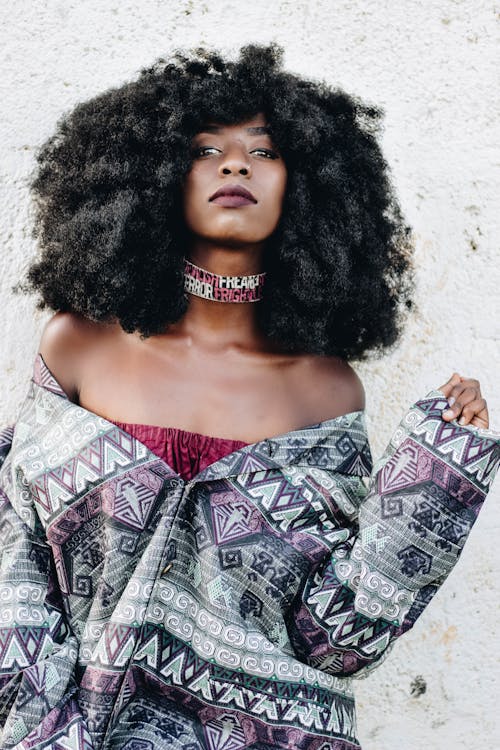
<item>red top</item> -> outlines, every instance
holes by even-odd
[[[188,481],[207,466],[215,461],[248,444],[243,441],[210,436],[173,427],[165,427],[135,423],[120,422],[108,419],[144,444],[154,453],[161,458],[178,474]]]

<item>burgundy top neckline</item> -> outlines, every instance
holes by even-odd
[[[112,419],[108,419],[108,421],[120,427],[127,428],[135,428],[143,430],[147,430],[152,432],[157,431],[170,435],[177,434],[185,436],[191,436],[197,439],[202,439],[224,443],[238,444],[239,446],[250,445],[247,442],[236,439],[207,435],[202,433],[186,430],[185,429],[171,426],[162,426],[143,423],[131,423]]]
[[[250,444],[243,441],[207,435],[174,427],[167,427],[137,423],[131,423],[108,419],[112,423],[124,430],[141,442],[154,454],[165,461],[176,473],[188,481],[208,466],[244,446]]]

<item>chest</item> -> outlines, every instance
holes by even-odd
[[[345,409],[343,403],[329,404],[320,399],[310,378],[301,377],[298,367],[282,362],[278,365],[245,362],[222,357],[167,358],[163,359],[131,357],[126,362],[118,357],[108,357],[93,361],[86,369],[79,393],[79,405],[114,422],[172,427],[209,436],[251,443],[320,421],[332,413],[343,413]]]

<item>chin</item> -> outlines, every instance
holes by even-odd
[[[263,242],[267,239],[267,235],[263,237],[261,233],[253,235],[251,234],[240,232],[222,232],[218,233],[198,235],[203,239],[218,245],[225,245],[229,247],[243,247],[258,244]]]
[[[262,243],[266,239],[260,237],[256,238],[252,238],[244,237],[246,238],[236,237],[222,237],[216,240],[217,243],[228,247],[232,247],[238,249],[243,249],[247,247]]]

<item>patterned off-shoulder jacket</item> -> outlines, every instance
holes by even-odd
[[[0,748],[17,750],[59,748],[78,750],[261,750],[272,748],[311,750],[358,750],[352,682],[378,665],[399,636],[412,627],[456,563],[499,467],[500,433],[446,422],[441,415],[447,399],[436,389],[416,401],[403,416],[380,460],[373,466],[363,411],[357,411],[242,447],[207,466],[188,482],[126,430],[70,401],[38,353],[18,420],[0,431]]]

